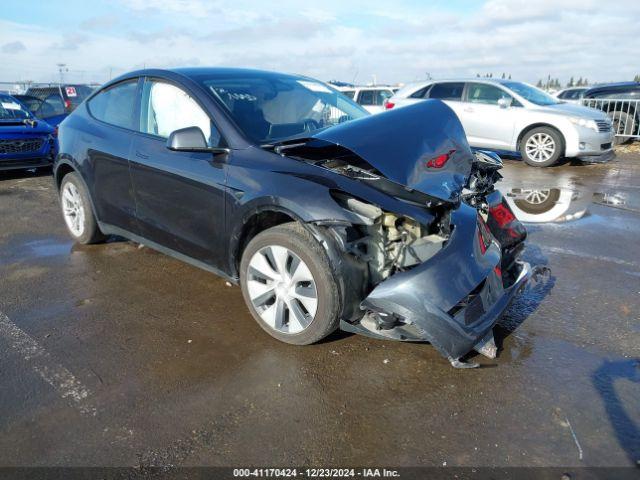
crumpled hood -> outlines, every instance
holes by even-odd
[[[343,123],[317,133],[312,138],[342,146],[360,157],[390,180],[437,198],[448,201],[456,201],[468,178],[474,157],[468,145],[463,127],[452,109],[439,100],[428,100],[401,108]],[[442,165],[443,157],[429,166],[428,162],[442,155],[449,159]]]

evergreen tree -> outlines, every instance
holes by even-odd
[[[511,74],[509,74],[508,79],[511,80]],[[640,76],[639,77],[640,79]]]
[[[583,86],[588,86],[589,84],[588,80],[587,79],[586,77],[583,81]]]
[[[582,77],[579,77],[579,79],[577,83],[577,86],[583,86],[583,81]]]
[[[539,79],[536,85],[539,88],[543,88],[543,83],[541,79]]]
[[[573,77],[570,77],[570,79],[568,83],[567,82],[567,87],[573,87],[574,85],[574,81]]]
[[[506,77],[506,76],[504,72],[502,73],[502,77],[500,78],[505,79]]]

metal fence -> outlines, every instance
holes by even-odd
[[[613,123],[613,127],[616,137],[619,137],[618,141],[624,141],[628,139],[640,139],[640,100],[605,98],[600,98],[596,99],[582,99],[582,104],[586,106],[604,111],[611,119]]]

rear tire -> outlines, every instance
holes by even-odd
[[[243,296],[251,313],[260,326],[273,337],[283,342],[298,345],[312,344],[322,339],[337,329],[343,301],[338,285],[337,278],[326,251],[318,241],[299,223],[293,222],[271,228],[260,233],[251,240],[243,252],[240,268],[240,280]]]
[[[83,183],[77,173],[73,172],[66,175],[62,180],[60,188],[60,204],[67,229],[74,240],[79,243],[84,244],[90,244],[102,242],[106,238],[100,230],[93,212],[92,205],[87,191]]]
[[[520,152],[524,160],[528,165],[538,167],[545,167],[550,166],[556,163],[564,151],[564,142],[561,134],[555,129],[548,127],[538,127],[531,130],[524,135],[520,144]]]

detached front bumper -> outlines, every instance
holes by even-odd
[[[379,284],[363,301],[361,307],[368,313],[357,323],[340,322],[343,330],[383,339],[430,342],[443,356],[451,360],[457,360],[483,342],[513,298],[524,286],[531,277],[532,269],[528,263],[513,260],[508,266],[503,265],[501,247],[494,238],[484,249],[481,244],[476,210],[463,205],[451,219],[455,226],[448,244],[438,253],[424,263],[408,271],[397,273]]]

